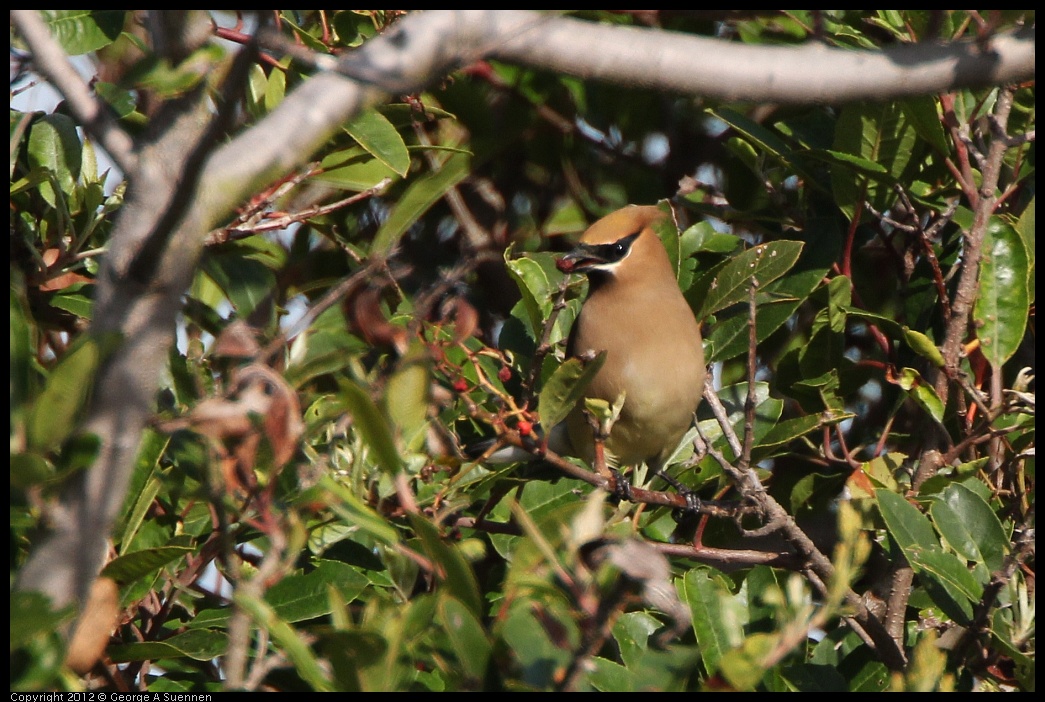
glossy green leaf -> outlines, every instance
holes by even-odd
[[[28,437],[31,445],[44,450],[54,447],[70,435],[76,427],[76,421],[85,405],[94,382],[94,377],[104,352],[103,345],[93,336],[81,335],[51,372],[43,391],[35,400],[28,417]]]
[[[261,241],[246,240],[227,244],[203,257],[200,268],[220,289],[235,308],[240,317],[247,317],[260,304],[268,299],[276,282],[275,272],[282,263],[282,256],[274,252]]]
[[[476,617],[480,617],[484,611],[477,581],[471,567],[460,551],[454,544],[445,542],[432,523],[417,516],[411,515],[410,521],[423,545],[425,552],[444,576],[441,585]]]
[[[329,492],[338,499],[330,501],[330,505],[337,515],[348,523],[354,526],[378,542],[390,546],[396,546],[400,540],[398,531],[390,525],[386,519],[372,509],[348,488],[329,476],[325,476],[321,479],[319,487]]]
[[[939,542],[928,518],[918,509],[901,496],[888,490],[878,489],[875,493],[879,508],[889,533],[906,554],[920,548],[939,547]]]
[[[376,110],[368,109],[357,114],[344,128],[364,149],[395,172],[401,177],[406,177],[410,164],[410,157],[402,137],[385,116]]]
[[[345,602],[351,602],[362,593],[369,584],[368,579],[352,566],[336,561],[320,559],[316,561],[316,567],[308,573],[288,575],[273,586],[265,593],[265,599],[272,607],[275,614],[283,621],[290,623],[314,619],[331,613],[331,603],[327,593],[328,588],[334,587]]]
[[[945,363],[942,353],[933,341],[926,335],[920,332],[913,330],[906,326],[902,327],[904,340],[910,348],[923,357],[931,361],[933,365],[939,368],[944,367]]]
[[[113,111],[118,118],[122,119],[131,115],[136,111],[136,103],[132,92],[119,86],[101,81],[94,82],[94,88],[97,93]]]
[[[34,121],[30,129],[27,152],[30,166],[36,168],[46,168],[53,176],[53,180],[46,180],[40,183],[40,195],[53,207],[59,207],[55,185],[67,196],[72,194],[80,175],[82,159],[82,148],[75,124],[71,118],[62,114],[51,114]]]
[[[920,138],[931,145],[938,154],[946,156],[950,154],[950,147],[944,129],[935,97],[926,95],[908,98],[901,103],[904,114]]]
[[[398,472],[402,467],[402,460],[397,449],[389,420],[379,409],[365,389],[348,379],[341,379],[340,384],[342,397],[350,409],[355,426],[360,432],[369,448],[373,453],[377,463],[382,470],[391,473]]]
[[[760,287],[767,285],[786,273],[798,259],[803,246],[802,242],[790,241],[777,241],[758,245],[741,253],[727,262],[701,292],[703,296],[697,318],[701,319],[729,306],[746,300],[751,280],[756,279]]]
[[[523,256],[516,258],[509,258],[506,251],[505,263],[508,271],[519,288],[531,331],[537,336],[545,320],[550,314],[556,291],[562,279],[562,274],[556,271],[554,257],[549,254],[536,254]],[[548,340],[553,343],[558,340]]]
[[[972,613],[972,603],[977,601],[982,594],[982,586],[977,582],[965,563],[941,548],[929,519],[919,510],[897,494],[880,488],[876,493],[880,510],[890,534],[899,546],[924,585],[931,599],[949,616],[961,623],[967,623]]]
[[[734,129],[762,151],[775,157],[783,159],[791,150],[787,143],[771,130],[741,114],[729,108],[719,108],[717,109],[709,109],[708,113],[727,123]]]
[[[111,578],[122,585],[128,584],[157,571],[169,564],[196,550],[193,545],[173,545],[157,548],[151,548],[133,552],[119,556],[108,563],[102,571],[102,575]]]
[[[914,155],[918,136],[897,103],[855,103],[843,107],[836,126],[832,155],[838,159],[830,172],[832,185],[837,202],[848,216],[853,216],[858,200],[866,199],[880,212],[887,210],[895,195],[892,191],[892,183],[901,178]]]
[[[912,549],[907,555],[908,561],[925,584],[931,599],[960,624],[965,625],[971,620],[974,604],[978,602],[983,594],[983,587],[977,580],[964,561],[938,547]]]
[[[49,300],[50,306],[67,311],[82,319],[91,320],[93,309],[93,301],[92,297],[94,288],[93,284],[81,283],[76,283],[68,287],[54,293]]]
[[[332,185],[345,190],[357,192],[375,187],[384,179],[398,179],[395,171],[360,146],[354,146],[349,148],[330,153],[321,160],[322,172],[313,177],[314,180]]]
[[[1015,228],[1021,239],[1027,252],[1029,264],[1028,278],[1029,282],[1028,288],[1031,304],[1035,301],[1036,284],[1035,269],[1035,216],[1036,198],[1032,197],[1016,224]]]
[[[776,424],[760,438],[756,441],[756,447],[765,448],[785,445],[822,427],[826,424],[833,424],[855,417],[853,413],[835,413],[829,419],[821,415],[809,415],[788,419]]]
[[[401,436],[405,446],[412,450],[420,449],[425,437],[425,429],[428,425],[428,398],[430,383],[430,377],[425,357],[419,355],[407,356],[400,364],[399,368],[390,376],[386,385],[383,398],[383,405],[389,417]]]
[[[208,661],[226,652],[229,637],[222,632],[199,629],[191,629],[160,641],[141,642],[109,647],[106,652],[109,659],[116,663],[149,660],[157,660],[186,657],[197,661]]]
[[[983,354],[993,366],[1000,367],[1014,355],[1023,338],[1030,312],[1029,273],[1029,259],[1023,240],[1013,227],[994,217],[988,226],[984,241],[979,273],[979,293],[975,301],[973,314]]]
[[[272,607],[262,600],[247,596],[237,591],[234,602],[249,614],[257,627],[264,629],[281,648],[293,664],[298,675],[316,691],[330,691],[334,688],[327,673],[320,664],[315,655],[300,633],[280,618]]]
[[[125,10],[40,10],[41,17],[63,49],[68,55],[73,56],[95,51],[109,45],[119,37],[124,24]]]
[[[601,367],[605,359],[604,352],[591,362],[583,363],[577,359],[569,359],[559,366],[541,389],[538,406],[538,410],[542,424],[547,428],[551,428],[566,418],[581,397],[588,384]]]
[[[450,156],[437,171],[431,172],[413,180],[401,196],[376,234],[370,249],[372,253],[385,255],[397,244],[401,236],[434,204],[472,172],[472,160],[469,154],[456,153]]]
[[[1001,569],[1003,558],[1009,550],[1010,538],[990,505],[979,495],[961,483],[952,483],[934,498],[930,508],[930,514],[945,543],[968,561],[983,564],[989,573]]]
[[[689,570],[679,585],[680,597],[690,608],[694,631],[705,668],[709,671],[716,671],[723,656],[742,642],[743,617],[738,607],[734,605],[733,599],[717,580],[710,577],[706,570]]]
[[[899,382],[900,387],[907,391],[910,397],[937,422],[942,423],[945,406],[931,385],[926,382],[916,370],[904,367],[901,371]]]
[[[170,442],[169,436],[149,430],[143,433],[128,492],[128,497],[124,502],[124,510],[116,524],[123,528],[119,540],[119,554],[123,555],[127,553],[137,532],[141,527],[156,497],[162,489],[162,482],[157,474],[160,469],[160,463]]]
[[[457,662],[461,667],[461,672],[474,680],[479,681],[483,678],[492,649],[481,622],[471,609],[453,597],[443,595],[439,597],[436,610],[437,620],[448,636],[449,642],[455,653]]]
[[[756,296],[756,343],[761,343],[791,319],[799,307],[820,284],[827,270],[811,269],[787,274],[773,282],[761,287]],[[745,304],[734,309],[732,315],[728,312],[720,316],[706,337],[709,363],[725,361],[747,353],[749,345],[749,330],[748,311]],[[687,295],[687,299],[695,306],[703,303],[694,296]],[[702,289],[702,279],[693,286],[694,293]]]

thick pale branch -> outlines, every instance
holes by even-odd
[[[521,11],[489,11],[488,25],[506,39],[499,43],[491,36],[487,56],[591,79],[634,85],[719,99],[800,104],[845,102],[856,100],[885,100],[970,87],[1024,81],[1035,76],[1035,34],[1033,28],[1016,33],[991,37],[985,47],[968,41],[945,44],[902,44],[874,51],[830,48],[814,42],[799,47],[757,46],[643,28],[612,26]],[[513,37],[499,27],[525,28],[527,15],[531,26]]]

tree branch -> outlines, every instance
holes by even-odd
[[[131,173],[136,169],[137,157],[132,139],[118,124],[103,102],[96,97],[81,77],[36,11],[30,10],[11,10],[10,15],[12,22],[27,44],[32,54],[34,67],[64,96],[67,105],[89,132],[97,138],[100,144],[124,173]]]

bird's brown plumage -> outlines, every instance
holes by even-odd
[[[588,274],[590,290],[571,333],[567,354],[574,356],[606,352],[605,362],[584,394],[613,403],[625,392],[624,406],[605,445],[621,466],[649,462],[656,470],[685,434],[701,399],[706,371],[699,325],[678,286],[673,267],[653,225],[667,214],[652,206],[629,206],[597,221],[582,235],[578,248],[564,258],[564,269]],[[593,452],[592,433],[579,404],[566,421],[575,453],[591,461]]]

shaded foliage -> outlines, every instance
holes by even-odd
[[[74,607],[54,609],[39,593],[12,590],[11,689],[286,690],[958,690],[1034,688],[1034,268],[1034,85],[1002,86],[883,103],[806,107],[750,106],[606,84],[480,60],[431,89],[360,113],[303,168],[255,195],[226,227],[209,233],[139,456],[102,577],[118,586],[87,609],[117,612],[79,679],[63,664]],[[585,286],[556,270],[554,253],[595,218],[624,205],[668,200],[676,225],[661,232],[687,299],[702,323],[719,402],[706,402],[667,472],[707,502],[702,514],[682,514],[679,494],[639,466],[631,475],[637,502],[607,500],[596,473],[573,458],[504,467],[473,462],[463,449],[487,437],[535,450],[539,420],[564,416],[588,368],[562,357],[565,340]],[[100,363],[125,339],[89,335],[99,263],[125,194],[92,143],[60,106],[52,114],[11,112],[11,570],[14,583],[66,480],[94,463],[98,437],[79,433]],[[752,44],[823,42],[856,49],[929,39],[954,40],[1024,22],[1020,13],[996,13],[988,29],[975,12],[834,11],[760,14],[579,12],[593,22],[652,25]],[[208,81],[226,49],[211,42],[176,64],[152,52],[136,15],[52,13],[47,18],[68,54],[94,52],[100,77],[94,89],[132,134],[149,127],[158,105]],[[398,20],[399,11],[282,11],[274,24],[285,37],[319,54],[350,52]],[[269,52],[250,69],[234,130],[247,131],[313,73],[309,62]],[[215,12],[218,37],[242,41],[234,17]]]

